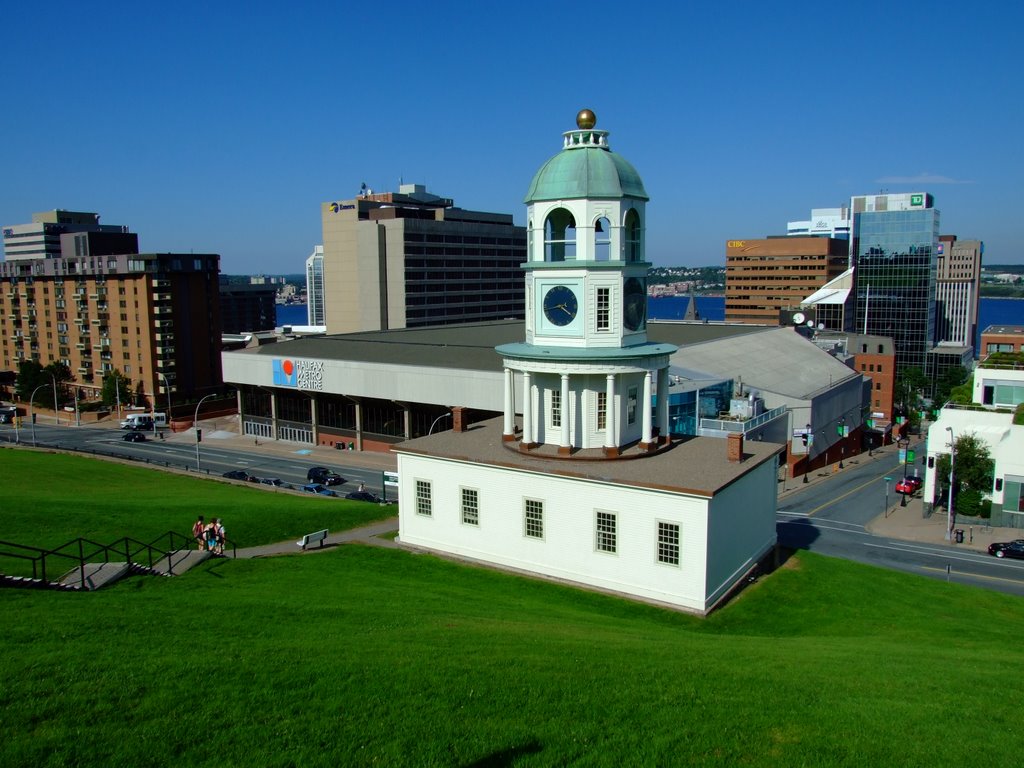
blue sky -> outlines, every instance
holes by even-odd
[[[787,221],[808,218],[811,208],[845,205],[852,194],[924,190],[935,195],[944,233],[985,240],[987,263],[1024,263],[1024,241],[1018,220],[1024,182],[1024,89],[1020,83],[1019,32],[1024,13],[1018,3],[689,3],[666,5],[589,1],[563,3],[262,3],[20,3],[6,8],[0,63],[5,108],[0,127],[0,224],[27,223],[32,212],[60,208],[100,212],[104,223],[126,225],[139,234],[142,251],[220,252],[225,274],[298,272],[320,236],[320,202],[354,197],[363,181],[379,192],[415,181],[469,209],[508,212],[524,223],[523,196],[536,169],[558,150],[579,108],[592,108],[615,149],[638,168],[648,192],[647,254],[657,266],[724,264],[725,240],[783,233]]]

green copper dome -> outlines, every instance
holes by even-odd
[[[639,174],[629,162],[609,149],[607,141],[608,133],[588,127],[566,132],[564,136],[564,149],[545,163],[534,176],[524,202],[528,204],[541,201],[584,198],[602,199],[630,197],[636,199],[649,200]]]

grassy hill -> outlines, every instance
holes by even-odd
[[[0,590],[0,765],[403,765],[720,765],[993,766],[1012,762],[1024,742],[1019,716],[1024,700],[1018,678],[1024,663],[1024,600],[802,553],[706,620],[609,597],[406,552],[350,545],[323,554],[214,562],[175,579],[134,578],[94,595]],[[140,518],[140,495],[114,492],[123,468],[78,458],[109,495],[86,506],[79,485],[65,483],[65,495],[18,481],[19,492],[0,495],[4,538],[46,528],[52,507],[78,507],[81,524],[115,533]],[[257,491],[181,477],[176,493],[195,501],[215,492],[216,506],[242,529]],[[276,525],[293,537],[304,531],[284,508]],[[0,453],[6,470],[12,455],[26,473],[25,454]],[[45,468],[58,456],[28,457]]]

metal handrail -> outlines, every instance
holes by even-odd
[[[112,552],[118,555],[124,555],[126,563],[131,564],[140,553],[146,552],[149,569],[161,558],[168,558],[168,574],[173,576],[173,563],[170,559],[171,552],[176,551],[173,546],[176,539],[182,541],[184,549],[189,549],[195,540],[174,531],[168,531],[149,544],[129,537],[123,537],[110,544],[105,545],[82,537],[72,540],[53,549],[47,549],[0,540],[0,556],[29,560],[32,564],[32,578],[48,582],[47,573],[48,558],[65,558],[76,562],[79,570],[79,585],[84,588],[86,580],[85,565],[101,554],[103,563],[109,563]],[[166,537],[170,545],[167,549],[162,549],[155,544]],[[237,546],[231,541],[232,557],[237,558]],[[77,546],[77,554],[69,553],[63,550]],[[17,551],[2,551],[4,547],[11,548]],[[91,545],[92,549],[86,550],[86,545]],[[22,554],[26,552],[35,554]],[[154,559],[154,554],[159,556]],[[225,543],[231,540],[225,539]]]

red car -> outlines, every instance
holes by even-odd
[[[923,481],[921,478],[914,476],[908,476],[899,480],[894,488],[896,492],[908,495],[912,495],[923,486]]]

